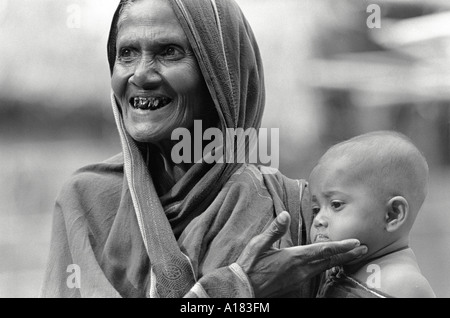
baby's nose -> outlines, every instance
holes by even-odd
[[[324,214],[319,212],[315,217],[313,221],[313,224],[316,228],[321,227],[326,227],[328,226],[328,222],[326,216],[325,218]]]

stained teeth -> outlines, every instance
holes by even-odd
[[[155,110],[160,108],[166,105],[170,102],[170,100],[166,98],[153,98],[135,97],[132,101],[133,106],[134,108],[145,109]]]

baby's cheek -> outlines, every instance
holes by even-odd
[[[314,240],[316,234],[316,230],[314,226],[312,226],[310,230],[310,242],[312,243]]]
[[[330,240],[333,241],[339,241],[347,239],[355,239],[358,231],[353,227],[344,223],[345,224],[332,224],[334,225],[329,227],[328,235]]]

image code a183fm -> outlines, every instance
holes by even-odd
[[[209,315],[215,312],[226,313],[270,313],[270,304],[268,303],[237,302],[232,302],[220,304],[196,304],[188,302],[189,303],[181,305],[180,312],[185,313],[205,313]]]

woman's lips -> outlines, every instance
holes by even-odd
[[[314,238],[314,243],[323,242],[327,242],[331,241],[329,237],[323,234],[317,234]]]
[[[168,105],[172,101],[170,98],[164,97],[133,97],[129,99],[129,104],[135,109],[147,110],[154,111],[162,108]]]

